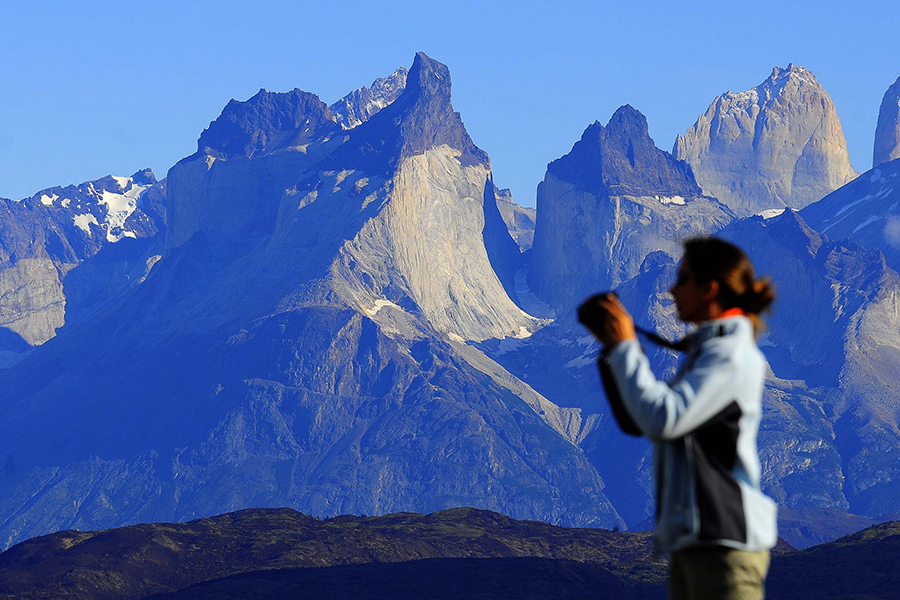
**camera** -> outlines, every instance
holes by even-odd
[[[578,309],[578,321],[593,332],[599,331],[609,317],[609,313],[600,303],[601,300],[606,300],[616,296],[614,292],[604,292],[590,297],[581,304]]]

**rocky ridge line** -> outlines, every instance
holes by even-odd
[[[352,129],[366,121],[376,113],[396,100],[405,89],[408,71],[405,67],[401,67],[387,77],[376,79],[370,87],[362,87],[350,93],[333,104],[329,108],[339,124],[345,130]]]

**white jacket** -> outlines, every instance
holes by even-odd
[[[752,324],[745,316],[734,316],[700,324],[698,330],[689,336],[687,353],[676,377],[668,384],[657,380],[637,340],[624,341],[600,356],[600,367],[614,414],[625,432],[645,435],[655,443],[657,500],[656,541],[660,551],[672,551],[695,545],[718,545],[753,551],[770,549],[777,543],[776,504],[760,490],[760,469],[756,441],[760,420],[766,362],[755,341]]]

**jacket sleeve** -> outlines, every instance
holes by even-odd
[[[634,436],[640,436],[644,435],[642,431],[635,422],[623,404],[622,398],[612,373],[608,359],[602,353],[598,360],[598,365],[603,386],[614,417],[619,427],[624,433]]]
[[[622,403],[636,425],[644,435],[656,441],[673,440],[684,436],[709,420],[734,400],[734,388],[738,374],[731,350],[731,345],[726,338],[713,338],[702,345],[693,364],[676,383],[671,386],[658,380],[652,372],[647,358],[642,352],[637,340],[627,340],[614,347],[605,357],[611,376],[621,396]]]

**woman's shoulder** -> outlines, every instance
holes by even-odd
[[[702,323],[692,335],[691,346],[701,353],[711,353],[733,357],[744,360],[750,355],[761,359],[762,355],[756,343],[752,322],[746,317],[738,315]]]

